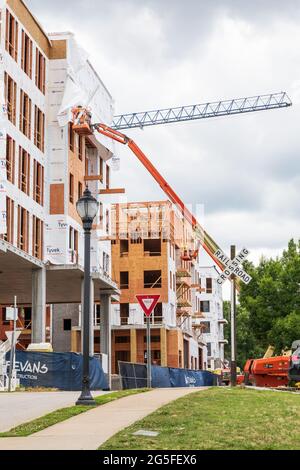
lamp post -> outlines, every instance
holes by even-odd
[[[98,202],[92,195],[87,186],[82,197],[77,201],[76,206],[78,214],[82,221],[84,232],[84,288],[83,311],[83,359],[82,382],[82,389],[81,394],[75,405],[82,405],[91,406],[96,404],[91,394],[90,387],[89,364],[89,360],[90,352],[89,348],[90,326],[90,283],[91,279],[90,268],[90,252],[91,232],[93,221],[97,214],[98,210]]]

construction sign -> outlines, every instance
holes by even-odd
[[[136,297],[146,316],[149,317],[153,311],[157,304],[160,298],[160,295],[136,295]]]

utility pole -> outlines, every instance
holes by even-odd
[[[9,378],[8,391],[11,392],[12,390],[12,384],[13,374],[15,367],[15,347],[16,349],[15,340],[16,332],[17,312],[17,298],[15,295],[14,300],[14,317],[13,324],[12,339],[11,344],[10,359]]]
[[[231,276],[231,385],[232,387],[236,386],[237,379],[236,372],[236,277],[233,273]],[[231,260],[234,260],[236,253],[236,246],[232,244],[231,249]]]

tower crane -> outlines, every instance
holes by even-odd
[[[215,258],[214,254],[219,247],[187,208],[182,200],[167,182],[135,142],[119,131],[134,128],[142,128],[147,126],[202,119],[261,111],[290,107],[292,103],[286,92],[276,93],[201,104],[127,114],[116,116],[111,127],[102,123],[92,123],[92,115],[88,108],[80,106],[73,108],[72,112],[73,118],[73,130],[80,135],[92,135],[95,131],[115,141],[128,146],[133,153],[152,176],[175,206],[179,209],[185,219],[192,225],[197,242],[197,246],[194,252],[185,252],[181,259],[191,261],[197,258],[201,245],[218,266],[223,270],[223,265]]]

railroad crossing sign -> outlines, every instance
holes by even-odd
[[[217,284],[221,285],[232,275],[234,275],[241,279],[245,284],[249,284],[252,279],[250,275],[249,275],[241,268],[240,264],[246,259],[249,254],[249,249],[243,248],[237,256],[233,259],[228,258],[222,251],[221,248],[217,250],[214,255],[225,267],[224,271],[220,275],[217,280]]]
[[[149,317],[153,311],[157,304],[160,298],[160,295],[136,295],[136,297],[146,316]]]

